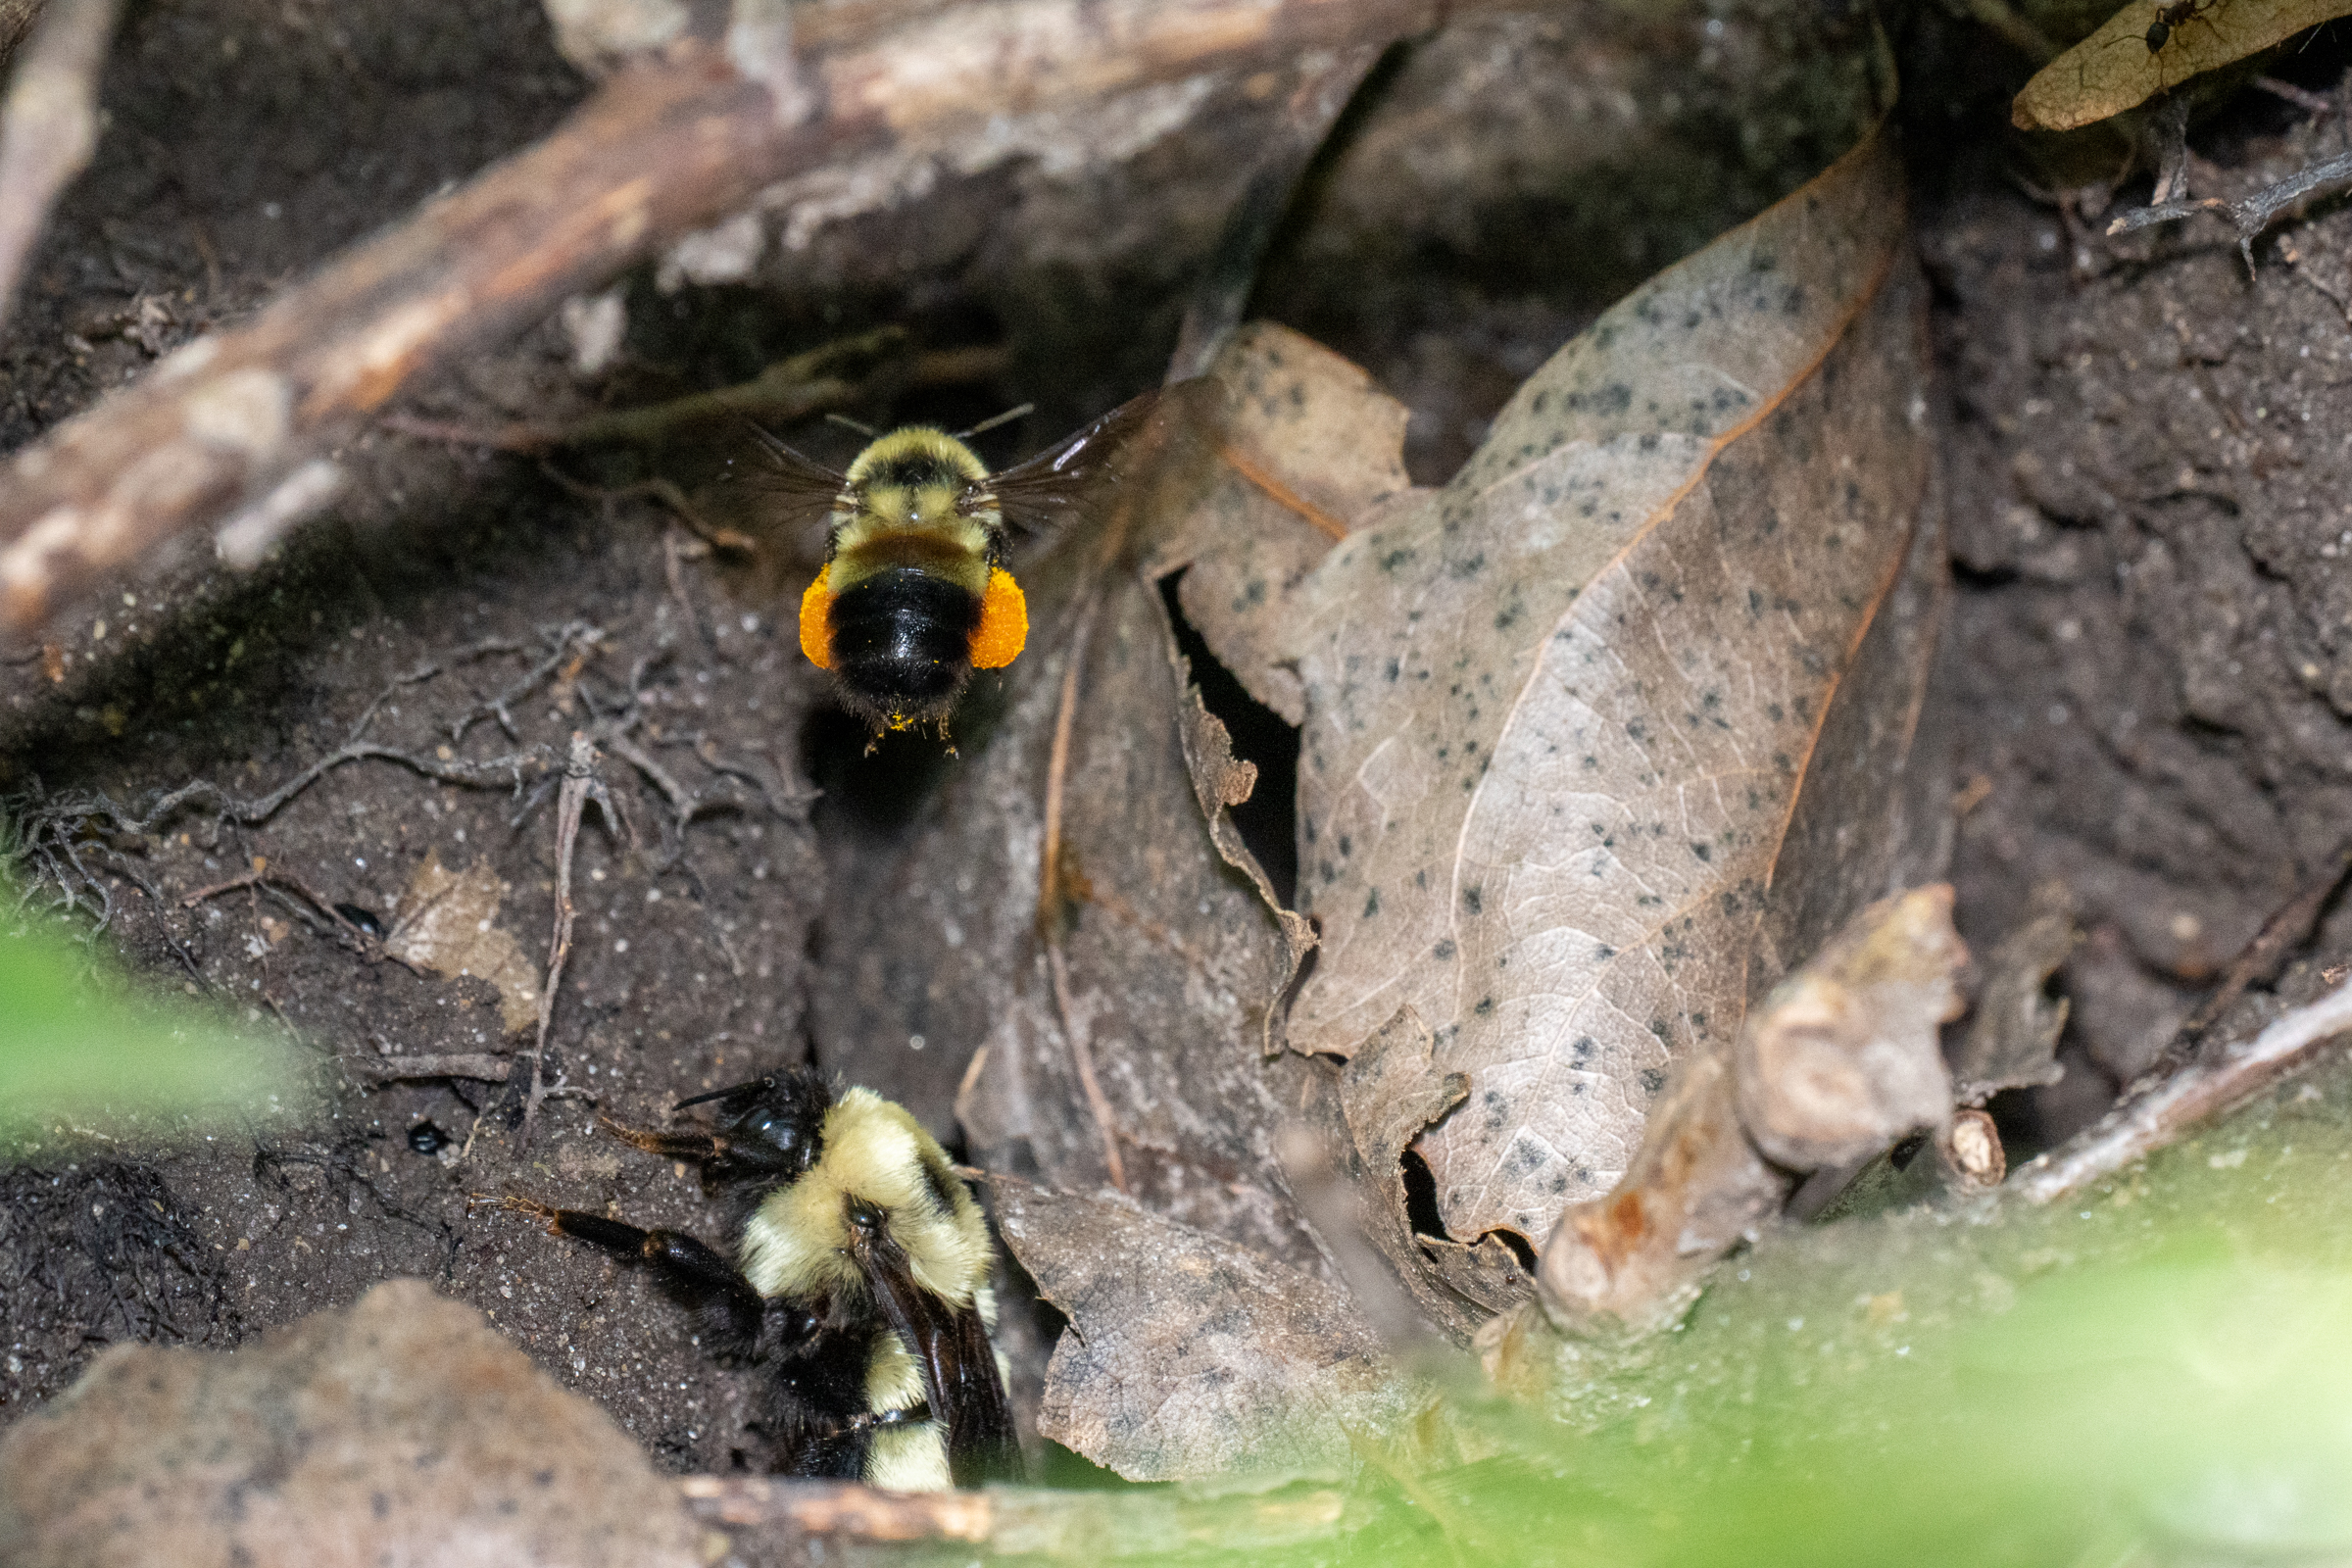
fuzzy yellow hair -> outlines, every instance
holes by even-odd
[[[822,1291],[863,1291],[863,1278],[849,1250],[848,1204],[858,1199],[886,1210],[890,1235],[908,1257],[915,1282],[956,1308],[967,1307],[988,1279],[993,1255],[981,1207],[952,1170],[944,1151],[906,1109],[860,1087],[847,1091],[824,1118],[820,1160],[805,1176],[765,1198],[745,1226],[740,1258],[746,1278],[765,1298]]]

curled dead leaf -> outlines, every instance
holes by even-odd
[[[1343,1472],[1352,1469],[1350,1435],[1376,1435],[1410,1421],[1429,1401],[1429,1394],[1388,1362],[1376,1333],[1341,1288],[1218,1238],[1122,1203],[1000,1181],[994,1189],[999,1224],[1009,1248],[1070,1323],[1049,1366],[1039,1431],[1132,1480],[1173,1480],[1249,1472]]]
[[[2020,129],[2056,131],[2071,129],[2111,118],[2206,73],[2244,59],[2319,24],[2352,12],[2347,0],[2131,0],[2095,31],[2038,71],[2013,102],[2012,122]]]

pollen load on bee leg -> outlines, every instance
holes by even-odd
[[[971,674],[971,636],[980,624],[982,599],[960,584],[915,567],[895,567],[866,576],[832,599],[829,609],[829,662],[851,707],[886,724],[944,716]]]

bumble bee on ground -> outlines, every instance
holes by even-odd
[[[1004,563],[1015,535],[1038,535],[1065,521],[1159,399],[1153,392],[1132,400],[1037,457],[993,476],[963,440],[986,425],[955,435],[923,425],[901,427],[873,439],[843,473],[833,471],[760,431],[775,469],[765,484],[779,498],[777,521],[787,526],[824,516],[829,529],[825,564],[804,595],[800,616],[801,647],[811,662],[832,673],[844,704],[881,733],[944,719],[975,670],[1009,665],[1027,641],[1026,599]]]
[[[993,1249],[982,1211],[937,1143],[906,1109],[860,1087],[836,1096],[816,1071],[796,1068],[681,1102],[681,1106],[716,1102],[714,1130],[666,1133],[606,1125],[639,1150],[701,1165],[706,1186],[731,1198],[739,1239],[734,1262],[686,1232],[643,1229],[594,1213],[510,1197],[502,1205],[546,1220],[549,1230],[644,1262],[695,1317],[705,1346],[722,1356],[753,1360],[768,1386],[762,1424],[786,1475],[858,1480],[893,1491],[925,1491],[1017,1477],[1020,1455],[994,1342]]]

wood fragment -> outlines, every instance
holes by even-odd
[[[22,633],[49,621],[71,596],[179,532],[218,524],[458,357],[522,329],[688,234],[746,208],[760,190],[787,175],[893,147],[920,157],[956,145],[1000,117],[1073,115],[1114,93],[1213,73],[1295,69],[1301,56],[1417,34],[1466,7],[1434,0],[1118,0],[1040,14],[1027,0],[984,0],[916,10],[882,28],[866,7],[800,7],[793,12],[792,58],[718,33],[675,40],[656,62],[618,71],[558,130],[283,292],[242,327],[199,339],[15,459],[0,486],[0,631]]]
[[[1054,1562],[1091,1563],[1164,1557],[1191,1548],[1216,1547],[1228,1552],[1270,1551],[1288,1546],[1336,1544],[1368,1520],[1369,1512],[1330,1486],[1295,1485],[1268,1492],[1192,1493],[1181,1487],[1110,1492],[995,1486],[983,1492],[887,1493],[852,1483],[705,1475],[685,1477],[676,1483],[683,1509],[697,1523],[729,1536],[737,1556],[758,1560],[799,1560],[784,1555],[813,1537],[836,1543],[952,1543]]]
[[[2194,1008],[2180,1026],[2180,1042],[2191,1043],[2235,1003],[2250,985],[2266,981],[2275,975],[2289,952],[2309,938],[2327,904],[2352,870],[2352,849],[2341,852],[2270,917],[2234,960],[2219,985]]]
[[[2252,242],[2277,219],[2301,202],[2342,186],[2352,186],[2352,151],[2323,161],[2233,203],[2217,198],[2167,202],[2128,211],[2112,220],[2106,232],[2112,236],[2211,212],[2224,217],[2236,231],[2241,257],[2251,276],[2254,271]]]
[[[57,197],[89,163],[98,135],[96,80],[115,28],[120,0],[49,0],[23,53],[0,116],[0,326],[6,325],[25,261],[39,238]]]
[[[509,1082],[514,1064],[512,1058],[483,1053],[479,1054],[423,1054],[387,1055],[372,1059],[348,1057],[346,1063],[353,1071],[380,1082],[404,1081],[436,1078],[458,1078],[494,1083]]]
[[[2060,1200],[2175,1142],[2198,1124],[2239,1104],[2286,1075],[2309,1064],[2321,1050],[2352,1029],[2352,982],[2345,983],[2312,1003],[2281,1015],[2249,1040],[2235,1042],[2214,1057],[2186,1066],[2170,1078],[2123,1101],[2097,1123],[2061,1148],[2042,1154],[2022,1168],[2006,1189],[2023,1201],[2039,1204]]]

